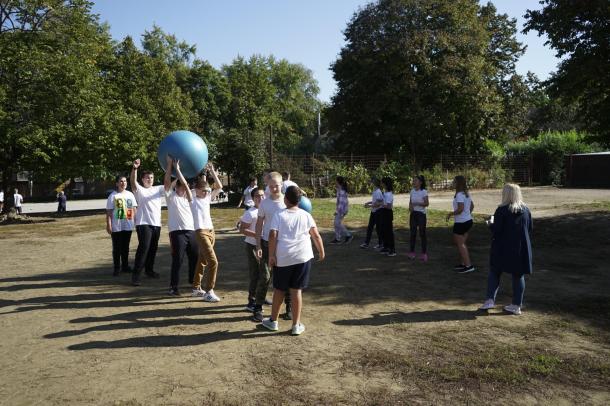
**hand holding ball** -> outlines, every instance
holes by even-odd
[[[208,150],[206,145],[200,136],[192,132],[184,130],[179,130],[171,133],[164,138],[161,142],[158,149],[158,162],[165,171],[166,159],[168,155],[172,158],[180,162],[180,169],[185,178],[194,178],[204,169],[208,161]],[[176,177],[175,168],[174,169],[172,175]]]

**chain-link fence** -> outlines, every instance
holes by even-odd
[[[531,157],[527,155],[506,157],[502,159],[493,159],[470,155],[443,155],[434,159],[430,157],[420,157],[419,162],[436,162],[418,170],[416,164],[401,164],[389,161],[385,155],[277,155],[273,165],[276,170],[290,172],[293,180],[309,194],[318,197],[330,196],[334,194],[334,180],[337,175],[347,176],[352,193],[369,193],[371,177],[391,176],[394,180],[397,192],[409,191],[412,176],[417,173],[426,176],[429,189],[443,190],[451,188],[453,179],[457,175],[465,175],[471,188],[482,188],[499,187],[506,182],[510,181],[525,185],[532,185],[534,167]]]

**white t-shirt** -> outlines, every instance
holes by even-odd
[[[278,211],[273,217],[270,225],[270,229],[278,231],[277,238],[276,252],[277,266],[282,267],[304,263],[308,261],[314,257],[311,240],[309,232],[312,227],[316,227],[316,224],[312,216],[307,212],[299,208],[296,210],[286,209]]]
[[[181,197],[177,195],[174,189],[173,189],[166,193],[166,199],[168,211],[168,224],[169,232],[180,230],[195,230],[193,217],[189,203],[185,192],[185,195]]]
[[[379,203],[380,201],[384,201],[384,196],[382,191],[380,191],[382,190],[378,188],[374,190],[372,194],[372,202],[375,203]],[[381,207],[372,207],[371,210],[373,213],[377,211]]]
[[[17,193],[15,194],[14,195],[14,206],[17,207],[21,207],[22,205],[23,200],[23,196]]]
[[[393,201],[394,199],[393,192],[389,191],[383,193],[384,204],[390,206],[389,209],[392,209],[393,207]]]
[[[269,186],[266,186],[264,191],[264,195],[265,199],[268,199],[269,198],[271,193],[270,190]]]
[[[4,202],[4,192],[0,190],[0,202]]]
[[[291,186],[296,186],[298,189],[298,185],[294,182],[290,180],[285,180],[287,181],[283,181],[283,182],[281,190],[284,195],[286,190],[286,189]]]
[[[135,196],[138,203],[138,209],[135,218],[135,222],[136,226],[141,225],[148,225],[161,227],[161,213],[162,201],[165,197],[165,192],[163,184],[157,186],[153,186],[146,188],[142,186],[138,187],[135,193]]]
[[[191,207],[192,215],[194,223],[194,229],[197,230],[203,229],[204,230],[213,230],[213,225],[210,213],[211,193],[206,193],[206,197],[202,198],[196,197],[196,190],[191,190],[193,198],[193,200],[191,203]]]
[[[107,202],[106,209],[113,211],[111,220],[112,232],[131,231],[135,228],[134,220],[135,216],[134,212],[134,208],[137,207],[137,202],[132,192],[125,190],[122,192],[113,191],[108,197]]]
[[[423,199],[428,196],[427,190],[425,189],[415,190],[417,189],[412,189],[410,193],[410,198],[412,205],[413,211],[417,211],[425,214],[426,212],[426,207],[424,206],[419,205],[416,203],[421,203],[425,200]]]
[[[253,232],[256,232],[256,224],[258,216],[258,210],[256,207],[252,207],[245,211],[241,217],[240,222],[245,224],[249,224],[248,229]],[[246,236],[244,241],[249,244],[256,246],[256,238],[248,236]]]
[[[258,186],[251,187],[253,186],[249,186],[244,189],[243,193],[244,199],[244,205],[249,208],[254,206],[254,202],[251,195],[252,190]]]
[[[258,217],[264,219],[263,233],[262,238],[263,240],[268,241],[269,239],[270,226],[274,215],[281,210],[286,208],[284,200],[281,196],[278,200],[274,200],[270,198],[266,198],[260,203],[258,211]]]
[[[463,210],[459,215],[454,215],[454,223],[463,223],[472,220],[470,209],[472,200],[470,196],[466,196],[463,192],[458,192],[453,200],[453,206],[454,212],[458,207],[458,203],[464,203]]]

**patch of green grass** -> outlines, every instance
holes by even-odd
[[[544,354],[540,354],[532,357],[526,366],[528,374],[533,375],[537,375],[548,376],[553,374],[559,369],[559,365],[562,361],[557,357],[552,355]]]

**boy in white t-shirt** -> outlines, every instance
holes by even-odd
[[[241,198],[239,204],[238,202],[237,208],[240,208],[243,203],[244,206],[246,211],[247,210],[254,206],[254,202],[251,195],[253,189],[258,187],[257,186],[257,182],[256,178],[253,177],[249,179],[249,183],[248,185],[244,190]]]
[[[372,236],[373,229],[376,229],[378,243],[374,248],[379,250],[383,248],[379,218],[379,209],[384,205],[384,197],[380,187],[380,181],[377,179],[372,179],[371,182],[375,188],[373,189],[371,201],[365,203],[364,207],[371,209],[365,240],[360,246],[361,248],[365,249],[369,248],[369,244]]]
[[[18,189],[14,189],[14,196],[13,194],[14,202],[14,206],[16,210],[20,216],[22,214],[22,210],[23,196],[20,194],[19,193]]]
[[[210,202],[215,199],[222,189],[222,185],[214,168],[212,163],[208,163],[208,168],[214,180],[214,191],[210,188],[205,175],[200,175],[197,179],[196,187],[191,192],[193,199],[191,203],[191,207],[194,223],[195,233],[199,247],[197,265],[194,278],[192,284],[192,296],[200,296],[206,302],[219,302],[220,298],[215,294],[214,290],[218,267],[218,260],[214,249],[215,239],[215,234],[210,212]],[[204,275],[206,269],[204,289],[202,289],[201,283]]]
[[[127,180],[126,176],[118,176],[116,186],[117,189],[110,194],[107,200],[106,209],[107,213],[106,218],[106,228],[112,239],[112,252],[114,268],[113,276],[118,276],[120,272],[130,273],[131,269],[128,265],[128,258],[130,241],[132,232],[135,227],[134,221],[137,209],[137,202],[134,195],[129,191],[126,190],[127,184]]]
[[[138,169],[141,164],[140,159],[136,159],[133,163],[130,178],[131,187],[138,204],[138,209],[135,218],[135,222],[138,239],[138,244],[132,277],[132,285],[137,286],[141,285],[140,276],[143,270],[146,275],[151,278],[159,278],[160,274],[154,271],[154,264],[159,242],[161,227],[161,209],[163,201],[165,197],[164,185],[160,185],[154,186],[154,174],[150,171],[143,171],[141,174],[141,184],[137,182]]]
[[[286,208],[281,190],[282,176],[277,172],[271,172],[269,175],[269,181],[268,185],[270,192],[269,198],[265,198],[260,205],[258,211],[256,227],[257,249],[257,256],[262,263],[262,267],[257,286],[255,297],[255,303],[254,320],[260,322],[263,318],[263,306],[271,277],[272,268],[268,266],[270,223],[275,213]],[[290,296],[288,293],[285,298],[286,308],[285,319],[292,319],[290,300]]]
[[[245,241],[246,254],[248,262],[249,272],[248,302],[245,308],[247,311],[254,312],[255,308],[256,287],[257,287],[260,275],[264,272],[261,262],[257,256],[256,239],[256,227],[258,215],[258,209],[264,198],[264,190],[255,187],[251,192],[251,197],[254,202],[254,206],[249,208],[240,219],[240,232],[246,236]]]
[[[313,239],[321,261],[325,256],[323,242],[317,230],[316,223],[311,215],[298,207],[301,195],[297,187],[292,186],[287,189],[284,201],[287,208],[276,213],[273,218],[270,225],[269,256],[269,266],[274,268],[273,273],[273,283],[274,291],[271,317],[264,319],[262,323],[264,327],[274,332],[279,329],[277,320],[284,295],[290,290],[293,315],[292,335],[299,335],[306,329],[300,320],[302,305],[302,290],[307,287],[313,254],[311,240]]]
[[[413,188],[410,193],[409,209],[410,213],[410,218],[409,222],[410,228],[410,250],[408,254],[408,258],[415,259],[416,256],[415,251],[417,230],[419,227],[419,231],[421,242],[421,254],[420,259],[424,262],[428,262],[427,247],[426,226],[427,222],[426,213],[426,208],[429,204],[428,194],[426,188],[426,183],[423,175],[418,175],[413,178]]]
[[[192,200],[192,195],[187,182],[180,170],[179,161],[173,161],[168,155],[166,158],[166,170],[164,178],[164,188],[166,196],[168,212],[168,224],[172,259],[171,266],[171,274],[169,295],[174,296],[181,296],[178,289],[179,281],[179,273],[185,253],[188,258],[189,283],[193,283],[198,254],[198,247],[195,234],[194,221],[190,206]],[[172,167],[175,167],[177,178],[174,182],[171,181]]]

